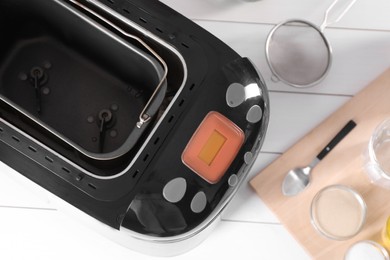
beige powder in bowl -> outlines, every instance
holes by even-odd
[[[331,239],[342,240],[350,238],[357,234],[361,229],[365,221],[366,213],[366,204],[360,195],[352,189],[343,185],[331,185],[319,191],[313,199],[311,207],[311,219],[314,226],[321,234]]]

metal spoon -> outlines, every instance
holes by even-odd
[[[311,179],[310,174],[312,169],[341,141],[357,124],[352,120],[350,120],[327,145],[313,160],[308,166],[304,167],[300,167],[289,171],[285,177],[282,184],[282,193],[286,196],[292,196],[296,195],[305,189],[309,184]]]

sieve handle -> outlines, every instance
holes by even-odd
[[[324,19],[320,27],[321,32],[323,32],[326,27],[331,24],[338,22],[349,10],[354,4],[357,0],[335,0],[329,7],[326,11],[324,17]]]

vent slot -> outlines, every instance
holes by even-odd
[[[47,156],[45,156],[45,158],[48,162],[53,163],[54,161],[51,157]]]
[[[20,142],[20,139],[18,137],[14,136],[12,136],[12,139],[17,142]]]
[[[88,183],[88,186],[93,189],[95,190],[98,188],[96,186],[91,183]]]
[[[147,23],[147,20],[143,19],[145,18],[140,17],[139,20],[144,23]]]
[[[28,146],[28,149],[33,152],[37,152],[37,149],[31,146]]]
[[[61,167],[62,170],[67,173],[71,173],[71,171],[65,167]]]

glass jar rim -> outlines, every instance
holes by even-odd
[[[345,185],[339,184],[333,184],[335,185],[330,185],[323,188],[319,191],[317,193],[314,197],[311,203],[310,210],[310,217],[312,225],[315,229],[318,232],[325,237],[329,239],[336,240],[346,240],[354,236],[360,232],[364,225],[366,218],[367,210],[367,206],[361,195],[356,191],[350,187]],[[343,236],[334,234],[331,232],[324,229],[319,222],[317,218],[317,214],[315,213],[316,209],[317,203],[321,196],[326,192],[332,189],[346,191],[358,202],[360,213],[360,220],[359,224],[355,230],[348,235]]]

